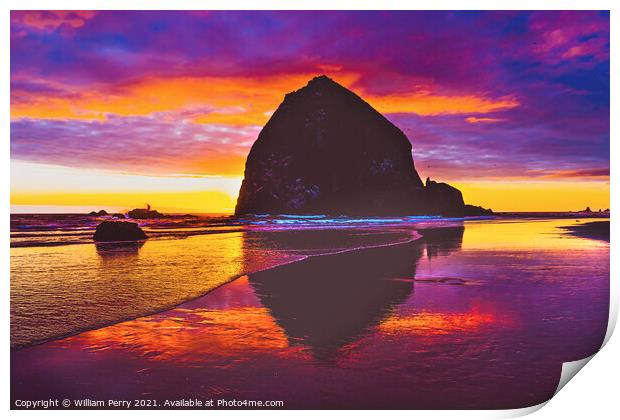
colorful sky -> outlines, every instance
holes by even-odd
[[[421,176],[448,182],[462,189],[466,202],[504,211],[546,211],[609,208],[609,76],[609,13],[585,11],[555,12],[334,12],[52,11],[12,11],[11,20],[11,211],[125,210],[148,203],[164,211],[195,212],[232,212],[249,148],[286,93],[304,86],[310,78],[324,73],[359,94],[404,131],[412,142],[414,161]]]

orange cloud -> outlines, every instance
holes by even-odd
[[[105,119],[107,114],[130,116],[177,112],[195,122],[235,125],[264,125],[272,112],[284,98],[284,94],[300,88],[315,74],[290,74],[285,76],[251,77],[190,77],[146,78],[128,85],[79,91],[68,96],[38,95],[23,94],[13,100],[11,110],[11,118],[76,119]],[[416,91],[408,94],[388,95],[373,95],[357,89],[359,94],[382,113],[415,113],[421,115],[457,114],[468,113],[485,113],[514,108],[520,104],[512,96],[493,99],[476,95],[436,95],[429,91]],[[335,78],[341,84],[350,87],[360,78],[358,74],[338,72]]]
[[[415,113],[421,115],[441,115],[471,113],[486,113],[505,110],[517,107],[520,104],[516,98],[507,96],[496,99],[487,98],[483,96],[471,95],[457,95],[453,96],[437,95],[423,91],[404,95],[390,95],[378,97],[367,97],[368,101],[382,113]]]
[[[203,113],[192,113],[191,120],[203,123],[222,123],[234,125],[263,125],[268,119],[268,112],[274,110],[283,99],[285,93],[303,86],[314,75],[310,74],[295,74],[295,75],[254,78],[230,77],[187,77],[165,78],[146,78],[132,84],[105,89],[86,90],[73,94],[70,98],[54,96],[31,96],[22,101],[14,101],[11,108],[11,115],[13,119],[22,117],[35,118],[96,119],[105,118],[106,114],[114,114],[122,116],[148,115],[157,113],[190,111],[203,108]]]
[[[503,119],[497,118],[477,117],[472,116],[470,117],[465,118],[466,122],[474,124],[479,123],[490,123],[504,121]]]

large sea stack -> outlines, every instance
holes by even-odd
[[[357,95],[324,75],[313,79],[304,87],[287,95],[260,133],[247,158],[244,177],[236,207],[235,214],[320,214],[343,215],[412,215],[419,214],[464,215],[465,207],[460,191],[448,185],[428,180],[423,184],[414,166],[411,143],[402,131]]]

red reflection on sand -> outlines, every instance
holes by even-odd
[[[487,312],[481,312],[478,308],[474,307],[470,312],[454,313],[430,312],[425,311],[406,316],[398,317],[399,316],[390,317],[380,324],[378,329],[381,334],[398,335],[409,334],[426,336],[452,334],[457,333],[474,331],[493,324],[501,323],[506,326],[509,322],[499,317],[495,313]]]
[[[220,308],[187,308],[183,306],[163,313],[117,324],[97,330],[87,332],[63,341],[63,347],[81,348],[91,352],[124,350],[154,361],[162,361],[177,364],[201,362],[214,358],[225,358],[262,353],[282,353],[289,356],[302,357],[303,346],[290,346],[285,334],[270,315],[267,309],[253,304],[256,299],[252,294],[246,278],[241,278],[218,291],[221,297],[228,297],[229,301]]]
[[[82,349],[92,353],[122,351],[155,362],[163,362],[181,365],[211,362],[215,360],[234,362],[261,354],[290,359],[312,359],[312,352],[297,340],[291,341],[267,308],[263,308],[245,276],[211,293],[205,298],[196,300],[166,312],[121,323],[89,332],[58,342],[62,348]],[[472,305],[469,310],[458,312],[444,312],[428,309],[413,313],[405,302],[400,311],[396,310],[377,325],[374,331],[378,335],[431,337],[452,334],[464,334],[474,332],[493,325],[507,327],[515,324],[509,318],[498,313],[496,308],[481,304]],[[356,346],[356,342],[347,344],[348,352]]]

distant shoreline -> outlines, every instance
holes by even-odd
[[[566,212],[494,212],[494,216],[511,218],[509,217],[520,218],[589,218],[610,218],[610,211],[596,212],[588,212],[578,211],[574,212],[568,211]]]

